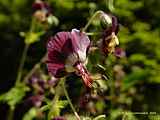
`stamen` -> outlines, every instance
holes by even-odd
[[[83,65],[82,63],[77,63],[76,66],[75,66],[83,80],[83,81],[87,87],[91,88],[92,86],[92,80],[87,70]]]

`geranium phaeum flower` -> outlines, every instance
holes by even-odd
[[[104,16],[106,16],[106,14],[109,18],[110,16],[111,22],[112,20],[111,26],[107,27],[109,26],[107,26],[103,33],[102,40],[102,45],[101,45],[103,53],[105,53],[107,56],[109,52],[110,53],[114,52],[115,48],[115,46],[119,44],[119,42],[117,36],[119,29],[118,21],[116,17],[112,15],[108,15],[107,14],[104,13]]]
[[[82,78],[84,82],[87,87],[91,87],[92,80],[91,79],[89,74],[84,65],[87,59],[87,53],[90,45],[90,41],[88,37],[85,33],[80,32],[79,30],[74,29],[70,32],[61,32],[57,33],[54,37],[51,37],[48,43],[47,49],[48,51],[48,59],[47,64],[48,70],[54,77],[59,78],[64,76],[68,73],[73,72],[78,72],[79,74]]]

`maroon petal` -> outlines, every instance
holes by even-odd
[[[114,34],[117,35],[119,30],[119,26],[118,21],[116,17],[112,15],[112,32],[116,33]]]
[[[61,32],[57,33],[54,37],[51,37],[49,42],[47,46],[48,53],[48,57],[47,64],[48,70],[53,76],[58,77],[62,77],[65,73],[65,61],[67,57],[72,51],[72,46],[70,38],[70,33],[68,32]]]
[[[47,14],[51,13],[51,9],[49,5],[47,3],[40,0],[38,1],[37,1],[34,3],[33,3],[32,7],[34,11],[38,10],[42,10],[46,11]]]
[[[71,37],[72,37],[70,32],[61,32],[57,33],[53,38],[52,36],[49,40],[49,42],[47,46],[47,50],[49,51],[53,51],[54,50],[60,53],[67,55],[71,52],[73,51],[72,48]]]
[[[76,52],[78,54],[80,61],[84,62],[86,58],[86,54],[90,45],[90,41],[88,37],[85,33],[80,32],[79,30],[73,29],[72,32],[71,31],[73,37],[72,42],[74,52]]]

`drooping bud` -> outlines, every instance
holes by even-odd
[[[104,29],[108,28],[112,26],[112,19],[108,14],[102,13],[100,16],[100,23],[102,28]]]
[[[115,16],[106,14],[105,15],[105,12],[103,16],[107,19],[105,19],[109,26],[105,25],[107,26],[103,26],[105,27],[104,30],[102,37],[101,47],[102,51],[105,55],[108,55],[109,53],[113,53],[115,50],[116,45],[119,45],[119,41],[117,35],[117,34],[119,30],[119,26],[117,18]]]

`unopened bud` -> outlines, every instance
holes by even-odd
[[[102,28],[105,29],[106,29],[112,26],[112,18],[108,15],[104,13],[102,13],[100,17],[100,23]]]
[[[47,18],[47,20],[48,24],[56,26],[60,23],[59,22],[58,18],[52,15],[49,15]]]

